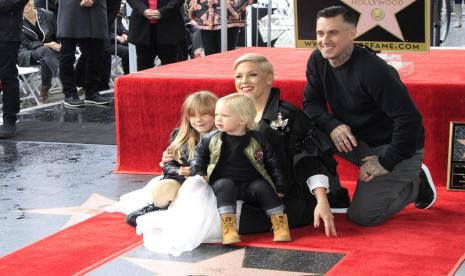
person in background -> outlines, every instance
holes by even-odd
[[[307,63],[307,84],[304,91],[303,110],[332,140],[332,146],[339,155],[359,167],[359,174],[355,192],[348,211],[348,219],[362,226],[377,225],[392,217],[410,203],[414,202],[416,207],[424,209],[431,207],[436,199],[436,192],[428,169],[423,164],[425,134],[422,122],[422,117],[412,100],[396,69],[389,65],[372,51],[354,44],[356,33],[356,16],[342,6],[332,6],[318,12],[316,28],[317,50],[313,51]]]
[[[133,9],[131,16],[131,22],[129,26],[128,41],[136,46],[137,62],[138,71],[148,69],[154,67],[154,61],[157,56],[160,60],[162,65],[173,63],[178,61],[178,54],[180,42],[186,39],[185,30],[182,13],[182,8],[183,0],[126,0]]]
[[[62,46],[61,51],[59,74],[63,87],[63,92],[65,96],[64,105],[71,107],[81,107],[86,104],[97,105],[105,105],[111,102],[111,99],[104,98],[99,94],[104,50],[104,42],[108,37],[107,16],[106,0],[83,0],[79,1],[59,0],[57,24],[57,36],[60,40]],[[76,48],[78,45],[82,55],[86,56],[84,79],[84,83],[85,97],[84,101],[78,96],[75,78],[75,70],[74,65],[76,58]]]
[[[221,0],[211,0],[207,1],[201,0],[190,0],[189,5],[189,16],[191,20],[191,23],[195,28],[200,29],[200,36],[205,53],[205,55],[215,54],[221,52]],[[252,4],[253,0],[233,0],[228,2],[227,12],[228,14],[227,23],[228,33],[228,41],[227,50],[232,50],[236,48],[240,29],[246,26],[245,15],[245,11],[248,5]]]
[[[3,93],[2,97],[3,107],[3,123],[0,128],[0,138],[8,138],[16,135],[16,127],[17,115],[20,109],[20,101],[17,62],[18,52],[21,42],[21,32],[23,8],[29,0],[0,0],[0,81],[2,85]]]
[[[104,40],[104,48],[103,59],[101,67],[98,88],[99,91],[104,91],[110,89],[109,85],[111,74],[112,56],[114,53],[114,49],[112,46],[114,35],[114,27],[115,19],[120,8],[121,0],[106,0],[106,14],[108,30],[108,38]],[[76,65],[75,76],[75,82],[78,87],[85,87],[85,81],[87,61],[88,57],[87,53],[81,53],[81,54]]]
[[[125,27],[127,26],[125,21],[128,20],[126,16],[125,1],[126,0],[122,0],[121,3],[120,9],[117,15],[116,20],[117,25],[116,28],[116,35],[113,30],[111,37],[112,36],[111,42],[113,50],[115,46],[115,37],[116,39],[116,51],[117,55],[121,58],[123,70],[124,74],[129,74],[129,60],[128,37],[128,29]]]
[[[29,0],[24,9],[23,16],[22,39],[18,57],[18,62],[19,66],[28,67],[32,65],[40,64],[41,68],[41,81],[42,83],[40,96],[40,100],[43,104],[48,102],[48,94],[52,84],[52,77],[58,77],[59,61],[59,54],[61,49],[61,45],[56,38],[56,20],[55,15],[51,12],[40,8],[36,9],[33,0]]]

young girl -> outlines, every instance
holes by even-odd
[[[214,110],[217,99],[216,95],[208,91],[200,91],[187,97],[183,105],[179,126],[179,128],[175,129],[171,135],[169,148],[168,149],[174,159],[163,166],[163,179],[156,178],[152,180],[156,182],[151,193],[153,202],[129,214],[126,218],[126,222],[132,226],[136,226],[138,217],[147,213],[164,209],[174,200],[181,185],[190,174],[189,162],[193,158],[196,146],[200,139],[200,137],[209,132],[214,128]]]
[[[213,93],[206,91],[200,91],[187,97],[183,104],[179,127],[173,132],[168,150],[175,158],[163,166],[163,176],[152,179],[145,187],[122,196],[120,201],[106,210],[110,212],[117,212],[130,213],[126,219],[127,223],[137,227],[137,234],[143,234],[145,247],[153,251],[166,254],[177,255],[195,248],[203,241],[215,241],[220,235],[219,218],[216,208],[216,198],[211,188],[201,177],[191,177],[186,180],[190,173],[189,161],[193,158],[196,146],[202,136],[214,129],[214,111],[217,98]],[[185,231],[187,225],[190,231]]]
[[[264,137],[254,130],[256,126],[254,120],[256,112],[253,100],[242,94],[232,94],[220,99],[217,103],[215,113],[215,124],[218,130],[204,137],[197,147],[195,155],[191,165],[192,175],[199,175],[207,178],[213,189],[217,198],[217,206],[221,219],[223,244],[235,243],[240,241],[237,230],[236,209],[236,200],[241,199],[247,202],[258,202],[271,219],[274,233],[274,241],[291,241],[288,223],[283,204],[280,198],[287,187],[281,170],[279,161]]]

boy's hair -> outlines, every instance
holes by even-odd
[[[182,151],[187,149],[189,160],[192,160],[195,152],[195,148],[200,139],[200,133],[190,125],[189,117],[199,113],[199,114],[206,113],[214,116],[215,108],[218,97],[210,91],[202,90],[189,95],[185,100],[182,107],[181,116],[179,121],[178,132],[176,136],[169,146],[170,151],[176,161],[181,162]]]
[[[245,62],[251,62],[255,63],[266,73],[270,73],[274,76],[274,70],[272,65],[270,61],[265,57],[259,54],[253,53],[248,53],[241,56],[235,60],[233,67],[234,71],[236,69],[240,63]]]
[[[355,26],[357,22],[357,20],[354,14],[344,7],[342,6],[332,6],[325,8],[317,12],[317,16],[316,18],[317,20],[322,17],[325,18],[332,18],[337,16],[342,15],[343,19],[343,21],[351,25]]]
[[[228,106],[234,113],[238,114],[241,119],[246,122],[246,127],[248,130],[252,130],[256,129],[257,125],[254,120],[256,115],[256,111],[255,104],[254,100],[242,94],[234,93],[221,98],[220,98],[216,104],[222,103]]]

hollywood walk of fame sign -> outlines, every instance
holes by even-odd
[[[450,122],[450,129],[449,148],[448,167],[447,188],[451,190],[465,190],[465,122]]]
[[[294,0],[294,4],[296,48],[316,48],[316,35],[315,31],[316,23],[316,15],[318,11],[324,8],[337,5],[346,7],[355,14],[358,19],[356,28],[357,30],[356,42],[361,43],[375,50],[397,52],[428,52],[430,43],[430,19],[429,14],[430,0],[326,0],[322,1],[302,0]]]

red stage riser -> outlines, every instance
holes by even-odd
[[[281,88],[282,98],[291,102],[300,108],[305,84],[305,67],[310,51],[298,49],[254,48],[244,48],[234,51],[152,69],[135,74],[118,78],[115,86],[118,156],[116,173],[160,173],[158,164],[171,130],[177,124],[181,105],[186,95],[199,90],[208,89],[221,96],[234,91],[234,73],[231,67],[235,59],[246,52],[259,52],[268,57],[274,65],[276,74],[275,86]],[[455,56],[455,60],[465,60],[465,51],[453,50],[446,51],[434,50],[428,54],[402,54],[403,61],[414,61],[414,73],[402,78],[422,115],[426,131],[425,162],[428,166],[437,185],[446,185],[449,125],[450,120],[465,121],[465,96],[465,64],[461,62],[449,63],[449,56]],[[343,179],[354,180],[357,174],[355,168],[346,162],[341,162],[338,169]]]

